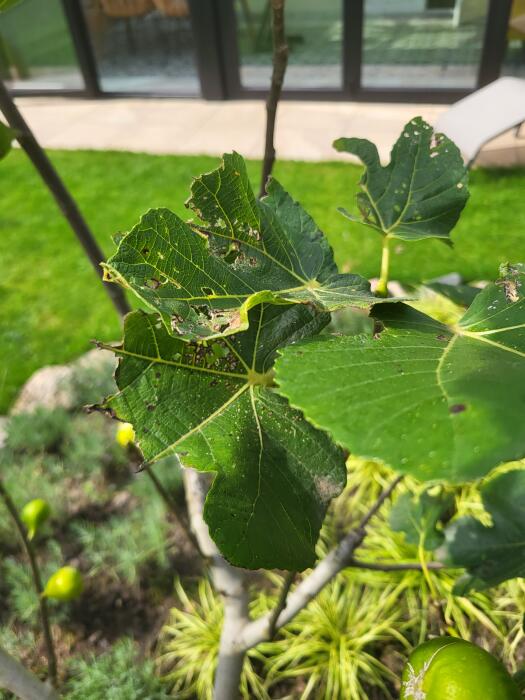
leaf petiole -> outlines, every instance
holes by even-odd
[[[390,240],[389,236],[385,235],[383,239],[382,254],[380,276],[375,292],[376,296],[383,298],[386,298],[388,294],[388,282],[390,258],[390,250],[389,246]]]

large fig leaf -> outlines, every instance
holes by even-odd
[[[476,296],[471,306],[455,326],[447,326],[401,303],[374,307],[371,314],[381,326],[374,335],[344,336],[324,336],[287,347],[275,367],[280,393],[301,409],[314,424],[329,431],[338,443],[360,456],[381,460],[402,472],[410,473],[423,480],[442,479],[462,481],[482,476],[499,463],[522,458],[525,454],[525,431],[523,425],[525,406],[525,298],[523,294],[525,265],[505,266],[502,279],[489,285]]]
[[[190,340],[232,334],[247,327],[249,309],[263,302],[284,303],[309,303],[319,309],[329,311],[350,306],[369,308],[374,299],[367,281],[358,275],[338,273],[329,244],[311,217],[273,179],[268,186],[268,194],[261,202],[256,199],[250,186],[244,161],[237,153],[225,155],[220,168],[195,179],[188,205],[202,219],[203,225],[188,224],[167,209],[150,210],[133,229],[121,239],[118,250],[105,266],[106,278],[119,282],[130,289],[145,303],[160,314],[169,332]]]
[[[328,314],[318,314],[308,307],[261,305],[250,311],[250,328],[245,332],[214,341],[188,343],[168,334],[158,315],[135,312],[127,316],[123,344],[112,349],[121,358],[116,376],[119,393],[109,398],[103,407],[134,426],[144,458],[151,463],[169,454],[177,453],[185,465],[204,471],[216,472],[216,476],[207,498],[204,515],[212,537],[226,558],[235,565],[247,568],[275,568],[301,570],[312,565],[315,559],[315,545],[328,502],[342,490],[346,477],[345,463],[342,451],[331,442],[327,435],[317,430],[272,389],[274,356],[279,346],[319,331],[328,321]]]
[[[516,469],[494,477],[481,487],[481,494],[485,510],[491,515],[492,524],[488,527],[473,517],[463,517],[450,524],[446,530],[446,542],[447,562],[455,566],[467,568],[467,575],[459,580],[455,592],[463,594],[472,589],[481,589],[497,585],[509,579],[525,576],[525,469]]]
[[[376,146],[366,139],[352,138],[340,138],[333,143],[336,150],[353,154],[360,158],[366,168],[360,183],[361,191],[356,197],[361,216],[355,217],[344,209],[339,210],[351,220],[363,223],[390,237],[408,240],[417,240],[435,237],[449,242],[450,232],[455,225],[468,198],[467,173],[459,150],[452,141],[442,134],[434,133],[431,126],[417,116],[407,124],[392,150],[390,163],[386,167],[381,166]]]

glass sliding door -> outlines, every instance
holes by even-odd
[[[200,95],[200,86],[195,57],[193,28],[189,0],[82,0],[84,15],[97,65],[100,88],[105,92],[151,93],[155,94]]]
[[[82,90],[84,86],[82,76],[77,64],[76,55],[62,8],[60,0],[26,0],[0,14],[0,74],[10,88],[20,90]]]
[[[477,83],[490,0],[364,0],[363,54],[362,58],[361,81],[362,88],[405,89],[475,89]]]
[[[288,89],[342,89],[343,81],[342,58],[343,34],[343,1],[338,0],[286,0],[286,32],[289,49],[289,58],[284,87]],[[241,87],[249,89],[267,89],[270,83],[271,69],[271,49],[272,41],[270,20],[271,0],[235,0],[235,8],[239,54]]]
[[[507,48],[503,68],[501,74],[518,77],[525,78],[525,0],[514,0],[512,6],[507,35]]]

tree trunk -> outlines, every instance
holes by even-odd
[[[0,648],[0,687],[9,690],[22,700],[59,700],[59,697],[53,688],[43,683],[34,675],[27,670],[17,661]]]
[[[259,197],[264,195],[267,181],[272,171],[275,159],[274,133],[277,108],[281,95],[288,59],[288,47],[286,43],[284,14],[285,8],[285,0],[271,0],[272,14],[273,60],[273,66],[270,90],[266,105],[267,119],[266,124],[265,147],[260,186]]]

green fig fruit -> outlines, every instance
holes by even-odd
[[[48,580],[43,593],[44,597],[53,598],[62,601],[71,601],[80,596],[84,588],[84,583],[82,575],[76,568],[69,566],[65,566],[54,573]]]
[[[29,539],[33,539],[38,530],[51,515],[51,510],[49,505],[44,499],[37,498],[27,503],[23,508],[21,512],[21,519],[26,526],[28,533]]]

